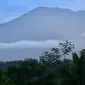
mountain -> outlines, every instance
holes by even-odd
[[[75,12],[68,9],[53,8],[43,7],[40,7],[36,8],[23,15],[18,18],[6,23],[0,25],[0,42],[14,42],[24,40],[40,40],[55,39],[62,40],[60,39],[76,38],[78,35],[79,37],[79,33],[81,33],[85,31],[85,22],[84,24],[85,20],[85,11],[83,12],[84,11],[79,11]],[[74,36],[75,34],[75,37]]]
[[[85,11],[80,11],[82,10],[77,11],[73,11],[68,9],[55,8],[43,7],[39,7],[37,8],[36,8],[13,20],[6,23],[0,24],[0,43],[11,43],[20,41],[24,40],[33,41],[37,41],[54,40],[74,40],[72,41],[78,44],[78,45],[82,44],[82,41],[84,46],[84,38],[80,36],[81,34],[85,32]],[[6,50],[5,52],[3,51],[3,54],[5,55],[2,55],[2,51],[0,51],[0,56],[6,56],[4,53],[9,51]],[[17,53],[15,53],[11,54],[14,56],[18,56]],[[20,54],[23,51],[19,51]],[[30,55],[28,53],[26,57]],[[7,55],[10,56],[11,58],[11,55]],[[11,52],[7,53],[8,54]],[[23,55],[25,54],[24,52]],[[14,52],[14,50],[12,51]],[[39,53],[41,53],[40,51]]]

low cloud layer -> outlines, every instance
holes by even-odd
[[[85,37],[85,33],[83,33],[79,36]]]
[[[24,40],[22,41],[10,43],[0,43],[0,48],[6,49],[13,48],[50,48],[54,47],[58,45],[60,41],[56,40],[52,40],[40,41],[28,41]]]

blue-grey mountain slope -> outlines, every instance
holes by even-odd
[[[75,12],[68,9],[52,8],[42,7],[38,7],[40,8],[36,8],[31,11],[30,11],[22,16],[20,16],[20,17],[9,22],[5,23],[0,26],[0,42],[14,42],[24,40],[40,40],[55,39],[59,39],[59,40],[63,39],[67,38],[65,39],[75,38],[79,36],[79,34],[85,31],[85,12],[83,11],[79,11]]]
[[[79,48],[84,47],[85,44],[84,43],[85,24],[85,11],[74,11],[67,9],[53,8],[43,7],[39,7],[37,8],[36,8],[13,20],[6,23],[0,24],[0,43],[15,43],[19,41],[27,40],[30,41],[37,41],[54,40],[72,40]],[[16,59],[22,59],[30,56],[31,57],[35,58],[35,56],[39,56],[42,51],[45,49],[43,47],[42,49],[32,48],[31,51],[28,47],[28,51],[27,49],[16,49],[18,50],[12,49],[5,49],[5,50],[0,48],[0,54],[1,60],[4,60],[4,58],[9,60]],[[29,49],[30,51],[28,52]],[[39,51],[39,55],[38,54]]]

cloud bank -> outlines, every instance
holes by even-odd
[[[85,37],[85,33],[83,33],[79,36]]]
[[[30,41],[24,40],[22,41],[10,43],[0,43],[0,48],[6,49],[13,48],[13,49],[18,48],[51,48],[57,46],[58,46],[59,42],[62,42],[57,40],[53,40],[39,41]]]

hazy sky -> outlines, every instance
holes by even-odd
[[[0,23],[2,23],[10,20],[21,15],[22,14],[29,11],[30,10],[36,7],[42,6],[53,7],[58,7],[69,8],[73,10],[80,10],[80,9],[84,10],[85,8],[85,0],[1,0],[0,3]]]

